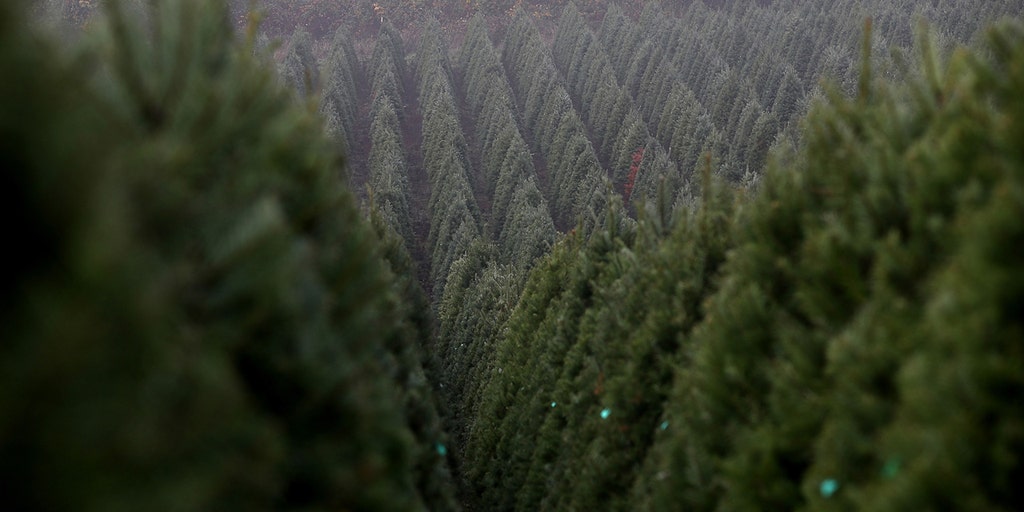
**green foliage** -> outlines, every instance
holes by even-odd
[[[546,195],[551,206],[552,216],[560,226],[572,225],[577,219],[588,231],[600,223],[600,212],[604,209],[602,199],[605,176],[592,146],[587,138],[585,127],[571,101],[568,93],[559,82],[557,71],[536,28],[520,10],[507,32],[503,48],[503,61],[511,79],[513,90],[524,113],[523,122],[526,130],[532,134],[534,148],[539,149],[546,162],[550,178]]]
[[[454,263],[468,251],[472,242],[478,238],[481,232],[478,208],[469,182],[470,168],[467,146],[460,123],[445,43],[435,19],[426,25],[421,42],[417,71],[420,82],[420,101],[423,118],[423,148],[424,162],[431,184],[429,249],[431,256],[431,273],[435,302],[443,298],[449,271]]]
[[[369,157],[370,174],[368,184],[374,204],[383,220],[400,238],[408,247],[414,242],[410,208],[410,187],[408,181],[408,168],[402,147],[399,122],[392,103],[388,101],[378,101],[373,104],[371,127],[371,147]]]
[[[279,66],[279,73],[286,86],[295,90],[302,97],[311,96],[319,92],[320,84],[319,67],[312,53],[312,42],[310,36],[306,31],[300,29],[295,31],[289,42],[285,56]]]
[[[657,195],[656,185],[664,180],[674,193],[681,186],[681,176],[660,145],[647,143],[651,137],[646,124],[639,114],[627,92],[617,84],[609,59],[596,36],[590,31],[574,5],[570,4],[563,13],[552,49],[553,60],[565,74],[568,86],[576,103],[584,106],[580,109],[598,149],[597,153],[610,171],[613,185],[628,200],[633,197],[636,205]],[[659,161],[657,166],[648,165],[643,168],[644,175],[637,188],[627,183],[634,154],[641,149],[649,151],[647,159]]]
[[[338,179],[339,161],[317,118],[293,102],[247,46],[234,41],[226,10],[206,2],[183,0],[153,3],[140,28],[113,5],[89,45],[79,49],[86,67],[66,60],[26,31],[9,2],[0,6],[0,66],[7,78],[0,87],[0,156],[22,229],[16,243],[27,255],[4,285],[0,454],[4,508],[23,510],[171,510],[190,509],[419,510],[454,507],[443,460],[431,451],[435,439],[443,440],[420,384],[409,311],[398,305],[399,286],[381,257],[378,241]]]
[[[672,228],[661,214],[642,214],[637,231],[598,230],[588,242],[569,236],[534,270],[502,333],[467,446],[467,470],[487,510],[786,510],[894,510],[917,509],[1014,510],[1021,506],[1016,492],[1024,421],[1015,400],[1022,387],[1019,308],[1024,279],[1014,253],[1024,234],[1020,228],[1024,159],[1018,143],[1024,131],[1024,30],[1016,24],[994,32],[982,58],[958,52],[942,70],[927,34],[918,38],[922,65],[901,85],[868,84],[870,94],[849,100],[834,92],[806,120],[805,144],[788,169],[776,164],[753,197],[736,197],[705,179],[699,209],[682,211]],[[743,117],[752,132],[765,116],[752,107]]]
[[[1017,510],[1024,421],[1016,405],[1023,388],[1020,320],[1024,150],[1024,28],[1005,25],[974,53],[946,50],[985,20],[1021,9],[1009,2],[773,2],[620,2],[569,2],[555,28],[549,6],[440,2],[304,3],[301,17],[320,38],[327,9],[356,15],[357,41],[342,27],[328,45],[296,30],[273,77],[253,27],[237,42],[226,9],[193,0],[119,3],[76,45],[60,53],[32,35],[7,3],[0,11],[0,162],[14,210],[8,228],[15,236],[0,312],[0,500],[11,509],[142,509],[454,510],[463,502],[475,510]],[[468,24],[459,52],[448,56],[449,21],[426,21],[411,59],[398,29],[430,12],[457,13]],[[368,189],[367,223],[340,178],[339,148],[355,152],[353,182]],[[935,37],[909,29],[916,16],[936,23]],[[36,16],[60,17],[47,2]],[[817,87],[822,75],[834,76],[836,86]],[[371,23],[376,40],[360,40]],[[511,14],[506,30],[492,22]]]
[[[491,235],[500,248],[499,257],[501,262],[516,267],[522,277],[537,258],[546,253],[554,239],[555,230],[546,202],[536,183],[536,173],[529,147],[523,139],[514,115],[512,95],[498,53],[490,41],[481,17],[477,15],[472,22],[460,59],[467,67],[462,70],[465,76],[466,98],[477,119],[477,139],[481,147],[481,159],[487,192],[493,197],[491,209]]]
[[[324,119],[327,132],[337,140],[348,153],[356,146],[356,122],[358,118],[359,82],[362,73],[362,67],[356,57],[352,42],[347,31],[343,28],[339,28],[334,37],[322,74],[324,84],[322,94],[320,112]]]
[[[405,75],[405,66],[404,51],[402,51],[402,41],[390,23],[385,22],[380,31],[370,61],[372,65],[371,76],[371,102],[386,101],[391,102],[391,107],[399,118],[403,118],[405,92],[402,79]]]
[[[434,335],[429,301],[421,286],[415,280],[415,265],[406,248],[407,243],[383,218],[371,203],[370,219],[381,245],[382,255],[389,265],[394,284],[393,305],[399,312],[391,337],[385,340],[397,363],[392,374],[400,386],[402,403],[407,423],[416,442],[412,451],[415,486],[427,510],[459,510],[454,494],[455,487],[447,464],[445,454],[438,453],[437,445],[447,446],[451,441],[444,431],[439,410],[443,410],[425,372],[425,367],[436,367],[433,339]]]
[[[669,226],[656,218],[641,219],[638,233],[599,232],[586,246],[574,237],[563,241],[533,275],[507,327],[494,366],[501,369],[487,385],[471,442],[490,439],[494,431],[502,432],[497,454],[485,450],[470,462],[486,468],[489,457],[515,462],[480,471],[483,484],[500,483],[497,489],[483,489],[484,505],[494,509],[562,509],[594,507],[628,510],[627,493],[659,422],[661,406],[668,391],[679,329],[688,330],[700,317],[685,313],[697,309],[725,252],[729,200],[717,199],[691,220],[685,218],[671,242],[660,239]],[[686,286],[676,281],[684,269],[690,272]],[[600,418],[602,409],[612,410],[608,420]]]

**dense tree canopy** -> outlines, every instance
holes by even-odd
[[[540,1],[264,1],[261,15],[239,6],[192,0],[0,3],[0,162],[13,209],[6,225],[15,236],[0,309],[0,503],[17,510],[256,509],[347,510],[1018,510],[1022,433],[1024,269],[1017,254],[1024,243],[1024,4],[1011,0]]]

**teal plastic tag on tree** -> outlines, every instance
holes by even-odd
[[[557,402],[552,401],[551,403],[551,407],[554,408],[555,408],[557,404],[555,403]]]
[[[661,430],[667,430],[667,429],[669,426],[669,421],[665,420],[667,421],[663,421],[660,426]]]
[[[839,489],[839,484],[837,480],[829,478],[822,481],[819,488],[820,494],[825,498],[829,498],[833,496]]]
[[[896,477],[899,472],[901,468],[901,460],[898,458],[889,458],[884,465],[881,472],[882,476],[887,479],[892,479]]]
[[[611,410],[607,408],[601,411],[600,415],[602,419],[606,419],[610,416],[611,412]]]
[[[436,446],[437,453],[442,456],[445,456],[447,452],[446,446],[440,443],[437,443]]]

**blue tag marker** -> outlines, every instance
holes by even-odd
[[[606,419],[610,416],[611,412],[611,410],[607,408],[601,411],[600,415],[602,419]]]
[[[552,401],[551,403],[551,407],[554,408],[555,408],[557,404],[555,403],[557,402]]]
[[[440,443],[437,443],[436,446],[437,453],[442,456],[445,456],[447,452],[446,446]]]
[[[825,498],[829,498],[833,496],[839,489],[839,483],[834,479],[829,478],[822,481],[819,488],[820,494]]]
[[[664,431],[665,429],[666,431],[669,426],[669,421],[665,420],[667,421],[663,421],[660,426],[660,429]]]

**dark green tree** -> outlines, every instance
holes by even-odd
[[[0,87],[0,156],[25,233],[26,260],[4,290],[0,447],[4,507],[14,510],[281,509],[425,510],[446,502],[433,497],[452,493],[446,481],[417,476],[446,472],[444,459],[429,451],[444,435],[428,428],[431,400],[415,398],[415,338],[409,335],[413,314],[398,304],[396,283],[375,236],[338,178],[340,161],[319,120],[292,100],[246,42],[235,40],[227,10],[218,3],[167,0],[150,5],[145,29],[129,21],[118,4],[111,4],[80,51],[93,65],[80,67],[29,34],[10,2],[0,6],[0,66],[9,78]],[[408,412],[410,402],[424,409],[425,416]]]

